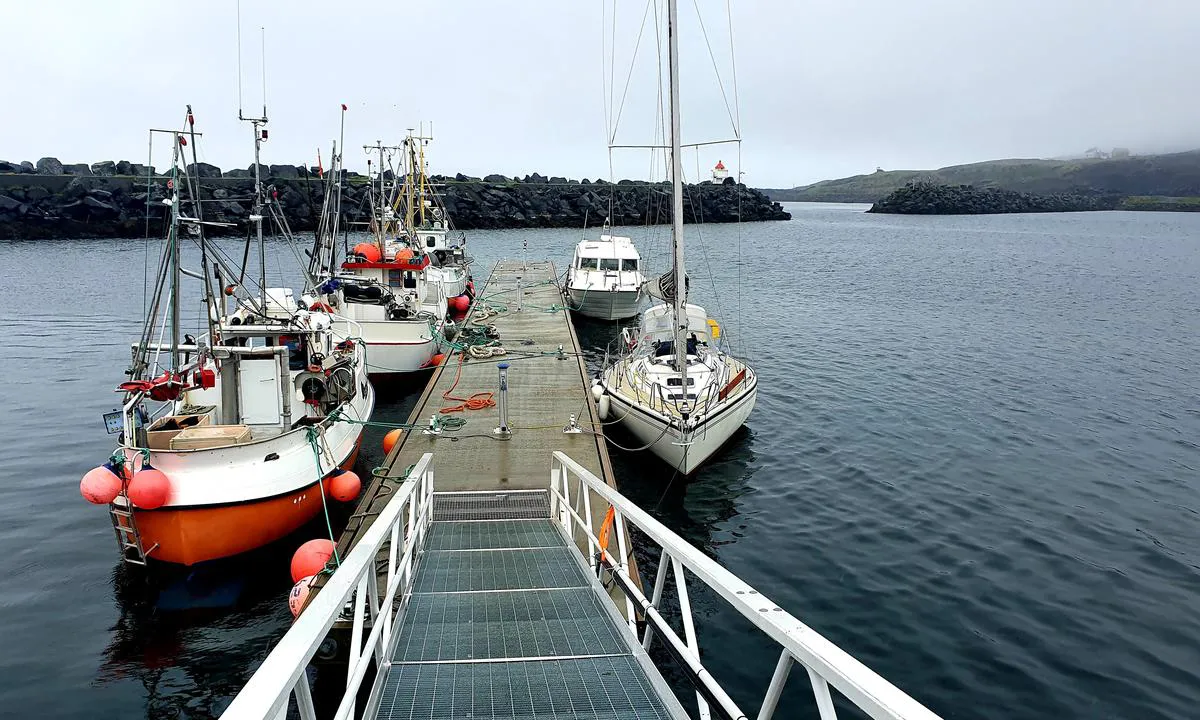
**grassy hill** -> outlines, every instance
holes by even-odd
[[[1200,150],[1169,154],[1137,156],[1115,159],[1074,159],[1070,160],[1008,159],[952,166],[930,171],[880,171],[870,174],[825,181],[790,189],[764,189],[765,193],[774,201],[851,202],[874,202],[912,181],[925,181],[945,185],[971,185],[981,188],[994,188],[1046,195],[1054,194],[1104,195],[1168,197],[1200,197]]]

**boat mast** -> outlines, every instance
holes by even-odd
[[[171,216],[169,232],[169,240],[171,255],[171,354],[172,372],[178,372],[180,364],[179,338],[180,334],[181,274],[179,239],[180,200],[179,193],[179,163],[182,144],[186,141],[182,132],[176,133],[173,145],[171,189]]]
[[[255,198],[251,219],[256,225],[257,238],[260,255],[260,310],[266,313],[267,305],[267,291],[265,249],[263,227],[263,218],[264,196],[261,179],[260,168],[260,151],[263,131],[260,130],[260,124],[266,124],[266,114],[264,105],[264,117],[249,119],[253,128],[255,139],[254,156]]]
[[[668,24],[670,120],[672,194],[673,205],[672,220],[674,295],[673,304],[675,369],[680,373],[683,398],[683,409],[686,413],[688,405],[687,362],[685,331],[687,327],[686,302],[686,279],[684,263],[682,163],[680,132],[679,66],[677,34],[677,17],[676,0],[668,0]]]

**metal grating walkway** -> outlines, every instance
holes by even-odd
[[[434,520],[415,574],[413,590],[398,624],[391,656],[374,691],[378,719],[427,718],[591,718],[679,718],[683,712],[668,691],[581,557],[550,520],[546,493],[458,493],[434,496]]]

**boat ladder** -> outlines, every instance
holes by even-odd
[[[346,681],[335,678],[340,700],[334,720],[557,718],[746,720],[739,702],[755,702],[760,720],[774,717],[793,666],[801,667],[803,680],[792,684],[786,716],[795,717],[815,704],[821,720],[837,720],[836,701],[853,716],[884,720],[941,720],[938,716],[783,610],[561,452],[554,452],[546,490],[434,492],[433,454],[424,455],[398,490],[222,715],[223,720],[283,720],[294,702],[301,720],[318,720],[307,669],[336,622],[352,622]],[[761,670],[765,695],[750,691],[735,701],[704,664],[687,585],[733,610],[745,630],[758,630],[777,654],[739,659],[738,665]],[[648,566],[658,554],[651,593],[644,594],[629,563],[633,550],[632,525]],[[659,663],[678,681],[666,682]]]
[[[145,549],[132,512],[132,505],[126,492],[122,491],[109,506],[111,518],[119,550],[125,563],[146,566],[148,554],[153,551],[153,547],[149,550]]]

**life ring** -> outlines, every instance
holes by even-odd
[[[318,301],[312,304],[309,309],[311,311],[319,311],[329,313],[333,313],[333,307],[327,303]]]

